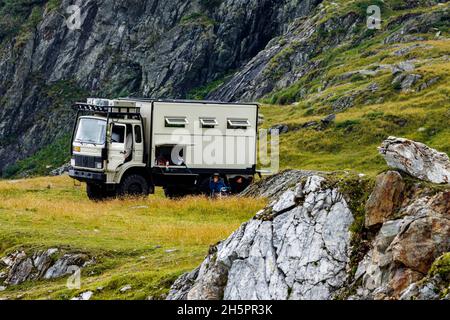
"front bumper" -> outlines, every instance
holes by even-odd
[[[69,170],[69,176],[72,178],[82,182],[89,182],[106,183],[106,174],[102,173],[88,171],[71,168]]]

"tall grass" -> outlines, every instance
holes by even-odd
[[[89,201],[85,194],[84,186],[77,187],[69,177],[24,179],[0,181],[0,255],[17,249],[34,250],[45,248],[56,247],[85,252],[97,258],[98,263],[86,271],[85,290],[91,286],[102,286],[110,288],[98,294],[97,298],[144,298],[149,295],[166,292],[170,283],[163,282],[175,277],[184,271],[190,270],[197,266],[206,254],[210,245],[228,237],[240,224],[250,218],[266,204],[264,199],[229,198],[220,200],[211,200],[205,197],[190,197],[174,201],[164,198],[160,189],[157,194],[144,199],[135,199],[115,200],[99,203]],[[27,298],[33,298],[43,294],[53,298],[66,298],[77,294],[66,289],[64,279],[53,283],[39,282],[8,289],[4,294],[9,297],[25,293]],[[117,287],[130,282],[137,290],[133,290],[126,295],[121,295]],[[50,296],[48,290],[54,291]]]

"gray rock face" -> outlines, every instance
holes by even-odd
[[[337,100],[332,103],[332,108],[334,112],[340,112],[344,111],[349,108],[353,107],[356,94],[354,93],[349,93],[349,95],[338,98]]]
[[[338,288],[344,284],[347,275],[346,271],[350,238],[349,227],[353,221],[353,217],[344,198],[336,189],[326,187],[326,178],[308,173],[301,175],[307,177],[281,192],[275,192],[274,201],[266,210],[271,211],[264,220],[256,218],[244,224],[226,240],[218,245],[197,270],[180,278],[173,286],[167,299],[278,299],[331,299]]]
[[[253,184],[242,193],[242,196],[247,197],[261,197],[268,198],[273,201],[277,199],[284,191],[288,190],[290,186],[297,184],[300,180],[320,173],[316,171],[291,170],[287,170],[278,174],[270,176]]]
[[[80,267],[85,265],[88,261],[88,257],[83,254],[65,254],[59,259],[49,268],[47,270],[43,278],[46,279],[53,279],[62,277],[70,274],[70,267],[76,266]]]
[[[71,162],[67,163],[62,166],[51,171],[50,174],[52,176],[60,176],[68,172],[70,167],[71,167],[70,163]]]
[[[416,34],[426,32],[431,29],[431,26],[435,23],[444,17],[447,14],[443,11],[441,12],[435,12],[416,15],[417,14],[408,15],[399,17],[395,20],[390,23],[393,24],[398,24],[402,27],[393,32],[387,37],[382,41],[386,44],[401,43],[405,43],[424,39]]]
[[[392,73],[395,74],[402,72],[410,72],[414,71],[415,67],[413,61],[404,61],[393,67]]]
[[[401,170],[419,179],[441,184],[450,184],[450,159],[445,153],[441,153],[421,143],[406,139],[393,137],[390,137],[386,140],[385,140],[379,149],[379,151],[385,159],[390,167]]]
[[[323,126],[327,127],[336,120],[336,116],[335,114],[331,114],[327,116],[321,120],[321,122],[323,125]]]
[[[0,47],[0,152],[0,171],[6,166],[37,151],[41,147],[70,131],[74,115],[67,105],[56,108],[50,94],[56,89],[59,98],[61,92],[70,98],[64,104],[68,104],[87,95],[108,96],[126,96],[130,95],[171,98],[184,98],[191,90],[221,78],[249,61],[273,38],[282,34],[293,20],[309,14],[320,1],[273,0],[225,1],[150,0],[142,1],[118,0],[112,1],[96,0],[78,1],[81,11],[81,30],[72,30],[67,28],[63,14],[68,6],[75,3],[70,0],[62,0],[59,8],[45,13],[39,23],[22,46],[17,46],[14,39],[7,39]]]
[[[400,298],[402,300],[438,300],[439,296],[437,286],[434,282],[443,281],[439,279],[432,279],[431,281],[427,281],[424,285],[419,285],[416,283],[412,283],[403,293]]]
[[[397,75],[391,83],[395,86],[399,86],[403,92],[406,92],[412,89],[413,85],[415,85],[421,77],[420,75],[416,74],[408,74],[402,73],[398,75]]]
[[[74,1],[62,0],[59,8],[44,13],[40,22],[30,32],[29,37],[5,38],[0,45],[0,149],[0,171],[19,160],[27,157],[70,132],[74,115],[66,106],[74,101],[89,96],[138,96],[174,98],[185,98],[195,89],[201,88],[217,80],[224,83],[210,92],[206,98],[227,101],[243,101],[256,100],[290,86],[311,73],[318,78],[325,77],[324,61],[317,56],[343,45],[358,45],[366,39],[365,30],[359,26],[365,23],[365,17],[353,12],[329,16],[326,11],[336,4],[330,3],[325,4],[320,0],[250,0],[246,1],[226,0],[221,1],[153,0],[138,1],[126,0],[90,0],[77,2],[81,7],[81,30],[67,29],[63,12]],[[431,12],[405,14],[385,26],[390,30],[384,43],[406,42],[424,38],[416,35],[434,31],[434,27],[447,17],[444,9]],[[351,107],[358,101],[357,96],[362,92],[349,92],[328,105],[337,113]],[[407,90],[418,83],[417,75],[402,75],[400,88]],[[284,103],[298,101],[311,92],[302,87],[291,101],[278,101]],[[379,71],[364,69],[357,71],[358,76],[371,77]],[[39,6],[47,1],[30,1]],[[419,85],[417,90],[423,90],[428,84]],[[320,90],[327,87],[326,80]]]
[[[26,281],[44,279],[53,279],[65,276],[71,273],[70,270],[72,266],[81,267],[87,264],[89,260],[89,257],[83,254],[65,254],[57,259],[58,249],[53,248],[45,251],[39,251],[29,255],[22,251],[15,252],[1,259],[2,263],[7,267],[7,274],[4,283],[8,285],[17,285]]]
[[[94,293],[91,291],[87,291],[80,294],[80,295],[76,297],[71,299],[71,300],[76,301],[86,301],[90,300]]]
[[[323,51],[336,46],[340,43],[351,38],[357,32],[356,23],[360,21],[358,15],[351,13],[342,17],[336,17],[319,26],[319,22],[323,17],[323,11],[317,10],[306,19],[298,19],[289,25],[280,38],[275,38],[262,50],[236,73],[230,80],[207,96],[211,99],[226,100],[255,100],[275,90],[279,90],[292,84],[306,74],[320,65],[320,61],[312,61],[312,58]],[[317,34],[321,31],[325,38],[320,40]],[[341,29],[346,31],[332,34],[331,31]],[[327,36],[324,36],[326,32],[330,32]]]
[[[271,133],[277,130],[278,130],[278,134],[284,134],[288,132],[289,131],[289,127],[287,125],[283,124],[277,124],[279,125],[272,126],[269,130]]]

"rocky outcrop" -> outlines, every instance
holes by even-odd
[[[330,299],[334,297],[336,289],[343,285],[346,279],[346,268],[349,258],[349,250],[350,237],[349,228],[354,219],[346,201],[341,193],[335,188],[326,186],[326,178],[316,174],[311,175],[280,193],[278,199],[253,219],[244,225],[225,241],[217,245],[198,270],[181,278],[174,284],[168,299],[278,299]]]
[[[366,213],[365,226],[368,228],[386,221],[392,219],[395,212],[401,204],[403,199],[403,192],[405,188],[405,184],[401,175],[395,171],[388,171],[388,172],[378,175],[375,187],[365,207]]]
[[[63,254],[60,249],[52,248],[44,251],[37,251],[31,254],[21,251],[14,252],[1,259],[0,261],[6,268],[4,283],[6,285],[17,285],[27,281],[44,279],[48,280],[63,277],[72,273],[74,267],[82,267],[94,263],[87,255],[80,253],[69,253]]]
[[[446,253],[437,259],[433,264],[429,273],[429,275],[420,281],[412,284],[402,293],[400,299],[405,300],[436,300],[441,299],[450,300],[449,284],[450,282],[450,253]]]
[[[54,1],[20,1],[22,25],[12,29],[21,30],[20,35],[2,26],[19,19],[2,10],[5,0],[0,4],[0,54],[0,170],[3,174],[9,166],[61,139],[67,144],[67,136],[73,123],[74,114],[67,106],[77,100],[92,96],[141,96],[157,98],[176,98],[197,97],[196,90],[202,91],[202,98],[226,101],[246,101],[272,97],[287,88],[320,79],[320,85],[295,87],[290,98],[274,99],[274,103],[287,104],[302,100],[308,95],[314,95],[333,84],[333,80],[327,79],[328,53],[338,48],[355,48],[365,41],[371,41],[372,35],[365,27],[367,15],[362,8],[318,0],[194,0],[139,1],[123,0],[96,0],[76,1],[81,10],[80,30],[67,29],[65,10],[76,2],[70,0]],[[425,3],[414,1],[412,6],[423,8],[413,12],[403,12],[384,26],[383,31],[386,44],[428,39],[423,34],[434,34],[447,16],[446,8],[435,5],[437,1],[430,0]],[[363,90],[351,90],[342,94],[328,96],[318,103],[327,105],[327,112],[340,112],[359,104],[385,85],[380,83]],[[411,74],[410,62],[394,67],[401,72],[395,75],[394,86],[406,91],[423,90],[437,81],[418,74]],[[354,76],[372,77],[381,70],[361,69],[336,76],[336,80]],[[391,10],[400,10],[397,2],[387,1],[385,5]],[[31,11],[39,13],[31,18]],[[431,9],[423,10],[424,5]]]
[[[317,10],[306,19],[298,19],[289,25],[282,36],[274,39],[262,50],[236,73],[223,85],[213,92],[207,98],[223,100],[255,100],[273,91],[282,89],[291,85],[310,72],[320,67],[322,61],[314,61],[314,57],[322,52],[356,36],[358,23],[362,21],[362,17],[352,12],[342,16],[338,16],[328,20],[322,24],[326,14],[322,4],[318,6],[322,9]],[[341,30],[344,32],[332,32],[336,30]]]
[[[410,285],[420,280],[426,275],[434,261],[442,254],[450,250],[450,209],[449,205],[450,191],[436,193],[433,197],[428,196],[420,197],[405,207],[401,211],[402,218],[385,222],[373,242],[373,248],[359,265],[355,279],[362,279],[362,284],[358,291],[359,298],[375,298],[382,299],[391,297],[399,298]]]
[[[447,154],[439,152],[421,143],[406,139],[393,137],[390,137],[386,140],[385,140],[379,150],[382,155],[390,167],[401,170],[419,179],[441,184],[450,184],[450,160]]]
[[[353,11],[340,15],[327,16],[327,10],[335,12],[334,6],[340,6],[333,2],[329,4],[321,3],[306,19],[300,18],[291,23],[284,33],[271,41],[253,58],[221,86],[209,94],[208,98],[226,100],[254,100],[284,89],[307,77],[309,73],[314,73],[314,79],[325,76],[319,72],[324,62],[313,60],[322,53],[345,44],[358,45],[365,36],[365,30],[357,26],[366,22],[366,15],[361,15]],[[419,34],[435,31],[433,25],[446,18],[447,14],[446,9],[433,12],[402,15],[384,27],[388,30],[384,43],[388,44],[425,40]],[[404,71],[393,84],[399,86],[402,90],[407,91],[422,77],[417,74],[408,74],[405,70],[412,71],[410,62],[398,66],[398,70]],[[351,92],[337,99],[332,105],[334,112],[339,112],[354,105],[356,92]],[[300,88],[294,101],[300,101],[305,94]],[[370,76],[375,74],[373,70],[361,70],[360,74]],[[389,0],[385,4],[390,5]]]
[[[241,195],[245,197],[262,197],[274,200],[279,196],[291,186],[297,184],[301,180],[305,178],[310,177],[317,174],[320,175],[321,173],[316,171],[292,170],[287,170],[275,175],[270,176],[253,184],[244,191]]]
[[[378,176],[373,187],[364,197],[361,191],[373,184],[364,182],[363,175],[335,174],[290,170],[260,181],[245,191],[244,196],[265,196],[271,203],[251,220],[245,223],[227,239],[212,247],[204,262],[197,269],[180,277],[171,288],[167,299],[387,299],[448,299],[448,253],[450,249],[450,187],[429,184],[396,171],[389,171]],[[410,141],[398,139],[405,142],[405,146],[397,146],[400,150],[410,147]],[[408,163],[418,159],[412,157]]]
[[[68,163],[67,163],[62,166],[51,171],[50,174],[52,176],[60,176],[64,174],[68,173],[71,166],[70,162]]]

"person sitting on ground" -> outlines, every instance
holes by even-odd
[[[244,179],[243,177],[236,177],[231,183],[231,187],[234,193],[238,194],[244,191],[248,185]]]
[[[223,188],[227,188],[227,187],[223,179],[221,178],[219,173],[215,173],[210,181],[210,191],[212,196],[217,195],[215,194],[220,194]]]

